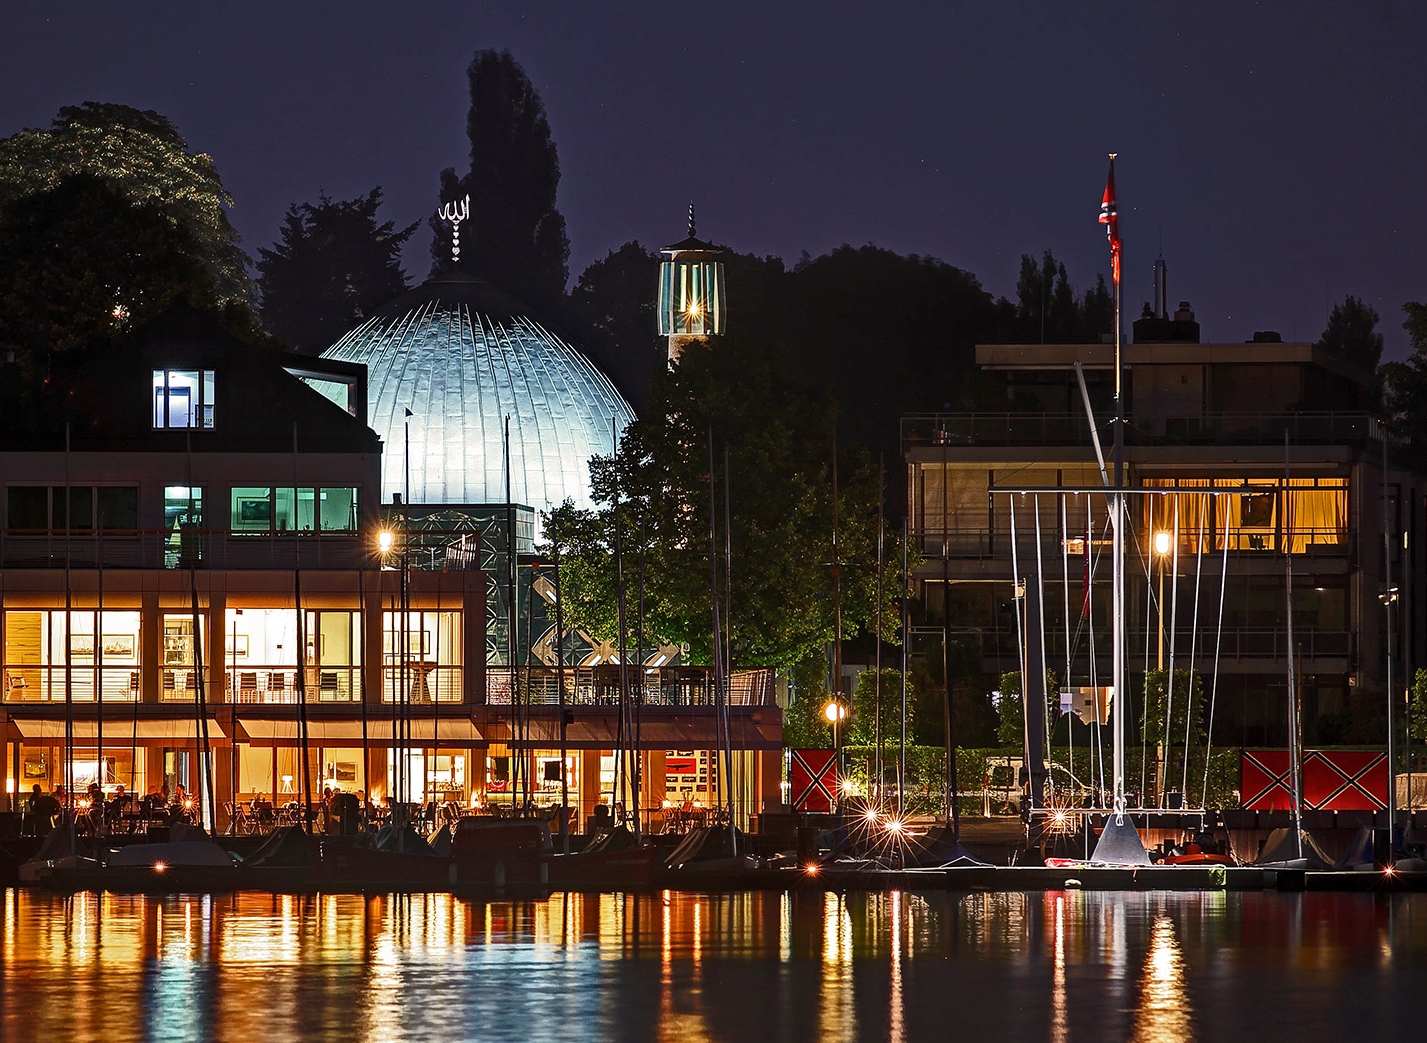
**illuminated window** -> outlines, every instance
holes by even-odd
[[[153,425],[155,429],[212,429],[214,425],[214,407],[215,375],[213,370],[175,370],[153,370]]]
[[[1179,553],[1196,554],[1202,538],[1205,550],[1277,551],[1301,554],[1315,547],[1346,547],[1348,532],[1348,479],[1340,477],[1292,478],[1285,480],[1279,478],[1215,479],[1201,478],[1145,479],[1146,487],[1166,489],[1165,495],[1146,497],[1145,520],[1148,532],[1178,533]]]
[[[234,487],[231,491],[231,509],[230,528],[233,533],[273,533],[304,532],[352,533],[357,530],[357,489],[353,487]]]

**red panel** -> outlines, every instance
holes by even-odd
[[[794,811],[822,813],[833,811],[838,782],[837,777],[836,753],[832,750],[792,750],[789,780]]]
[[[1385,756],[1380,751],[1307,751],[1303,766],[1303,791],[1305,807],[1326,810],[1375,810],[1386,807],[1388,776]]]
[[[1289,781],[1289,756],[1287,750],[1244,750],[1241,757],[1241,781],[1240,790],[1244,808],[1256,810],[1286,810],[1292,808],[1292,796]]]
[[[697,757],[666,757],[665,766],[666,774],[692,775],[697,773]]]
[[[1388,774],[1384,755],[1378,751],[1304,751],[1301,776],[1304,810],[1376,810],[1386,807]],[[1244,808],[1256,810],[1289,810],[1292,806],[1289,755],[1287,750],[1244,750],[1241,761],[1241,792]]]

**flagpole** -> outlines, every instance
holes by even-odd
[[[1121,276],[1121,248],[1114,180],[1115,153],[1109,153],[1110,164],[1099,221],[1105,225],[1110,246],[1114,289],[1114,393],[1113,482],[1108,499],[1112,525],[1112,572],[1113,602],[1112,653],[1113,712],[1112,731],[1113,814],[1107,818],[1092,860],[1119,865],[1149,864],[1141,838],[1127,815],[1127,799],[1125,789],[1125,735],[1129,704],[1127,696],[1125,623],[1126,617],[1126,536],[1125,411],[1123,377],[1123,344]]]
[[[1111,243],[1114,317],[1114,387],[1115,409],[1113,440],[1113,546],[1112,595],[1115,624],[1112,629],[1112,681],[1116,702],[1112,734],[1112,757],[1114,780],[1114,808],[1118,818],[1126,811],[1125,777],[1125,727],[1126,707],[1124,627],[1125,606],[1124,459],[1124,426],[1122,304],[1120,261],[1120,243],[1114,197],[1113,176],[1115,153],[1110,153],[1109,214],[1102,214]]]

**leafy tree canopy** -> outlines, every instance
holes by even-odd
[[[258,286],[261,292],[261,317],[269,332],[285,338],[294,349],[308,354],[319,354],[346,332],[361,322],[375,309],[408,287],[400,262],[401,247],[417,229],[419,221],[399,231],[392,221],[378,222],[382,191],[378,186],[365,196],[338,202],[320,193],[318,203],[293,204],[286,212],[279,239],[271,249],[260,249]]]
[[[834,634],[833,505],[831,481],[833,413],[825,401],[808,395],[781,378],[768,343],[732,334],[710,345],[690,345],[677,367],[654,378],[648,410],[626,430],[617,453],[591,465],[595,496],[605,507],[584,513],[568,505],[554,512],[546,527],[547,539],[560,539],[568,621],[604,638],[616,633],[615,544],[622,542],[626,590],[634,590],[636,569],[643,568],[647,628],[688,647],[694,663],[711,661],[710,435],[717,511],[720,587],[733,587],[725,618],[735,666],[788,666],[821,655]],[[839,468],[839,553],[843,633],[851,635],[874,619],[877,488],[875,474],[862,453],[844,452]],[[731,499],[731,577],[723,572],[725,480]],[[893,637],[895,584],[884,584],[886,637]]]
[[[1103,275],[1097,277],[1096,285],[1079,298],[1069,282],[1064,264],[1055,260],[1051,251],[1046,250],[1039,264],[1029,255],[1022,254],[1015,309],[1015,339],[1024,343],[1096,343],[1104,334],[1112,333],[1114,324],[1113,297],[1106,285]]]
[[[158,113],[117,104],[87,102],[79,106],[63,107],[48,130],[27,129],[0,141],[0,205],[46,193],[74,174],[98,176],[121,198],[133,203],[150,205],[191,237],[191,250],[212,276],[214,301],[218,306],[248,300],[247,261],[225,211],[234,203],[222,185],[212,158],[192,151],[172,123]]]
[[[34,347],[42,344],[54,351],[73,351],[113,340],[127,329],[138,328],[180,300],[196,307],[210,306],[214,296],[213,274],[199,259],[200,249],[187,225],[173,222],[157,201],[134,202],[105,180],[90,174],[72,174],[50,189],[0,204],[0,341],[22,346],[27,369],[34,365]]]
[[[466,124],[472,157],[468,171],[459,177],[453,167],[440,173],[440,198],[444,203],[470,196],[469,218],[460,224],[460,261],[454,268],[480,275],[530,304],[553,308],[563,300],[568,274],[569,248],[564,219],[554,204],[560,176],[557,152],[542,101],[519,63],[506,51],[477,51],[468,69],[471,103]],[[433,217],[433,272],[451,268],[451,228]]]

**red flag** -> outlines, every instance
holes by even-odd
[[[1119,231],[1114,178],[1114,164],[1115,154],[1111,154],[1108,178],[1102,201],[1099,223],[1105,225],[1111,251],[1113,281],[1118,286],[1120,279],[1121,240]]]

